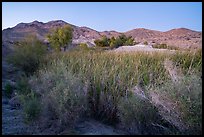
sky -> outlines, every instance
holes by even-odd
[[[19,23],[23,22],[28,23],[37,20],[45,23],[49,21],[56,20],[62,20],[68,23],[78,26],[84,26],[89,27],[98,31],[108,31],[113,30],[121,32],[126,32],[126,31],[138,28],[143,28],[161,31],[167,31],[176,28],[187,28],[198,31],[202,31],[202,2],[2,2],[2,30],[9,27],[13,27]]]

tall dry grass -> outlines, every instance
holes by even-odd
[[[75,122],[81,118],[81,114],[85,114],[107,123],[116,125],[119,124],[123,125],[125,130],[130,131],[130,134],[161,134],[196,134],[195,131],[200,135],[202,125],[200,121],[202,107],[201,87],[202,83],[200,78],[202,75],[202,51],[197,51],[193,52],[188,51],[182,52],[178,51],[174,54],[170,54],[158,52],[150,53],[142,52],[120,53],[90,50],[75,50],[64,53],[57,53],[47,54],[45,58],[41,61],[40,68],[30,79],[29,83],[33,91],[40,96],[40,101],[42,108],[41,116],[47,120],[47,127],[51,121],[56,121],[59,132],[66,127],[73,126]],[[168,71],[163,64],[166,59],[171,60],[174,66],[179,69],[183,73],[181,81],[176,84],[172,81]],[[132,89],[135,87],[139,87],[144,91],[143,95],[147,98],[145,101],[138,97]],[[158,130],[157,133],[150,129]],[[126,126],[128,122],[130,127]],[[148,133],[145,129],[149,129]]]
[[[72,51],[72,52],[56,54],[49,56],[49,61],[46,62],[47,67],[48,66],[56,62],[62,62],[65,66],[65,68],[75,76],[81,79],[87,93],[86,95],[88,103],[87,105],[90,115],[100,120],[110,123],[117,123],[123,121],[120,114],[122,109],[118,109],[122,106],[121,102],[125,97],[132,100],[132,88],[139,85],[144,88],[145,95],[151,99],[150,93],[152,88],[153,90],[156,86],[157,93],[162,95],[163,93],[167,95],[169,100],[175,100],[175,97],[168,92],[177,92],[173,94],[180,94],[180,92],[187,89],[187,86],[184,84],[177,85],[182,90],[172,89],[170,88],[175,86],[171,80],[171,77],[166,69],[165,70],[164,63],[165,59],[169,59],[173,62],[175,67],[180,68],[184,74],[185,80],[189,74],[194,75],[202,75],[202,56],[200,51],[196,51],[193,55],[191,52],[177,52],[174,54],[158,53],[160,52],[150,53],[137,52],[125,53],[117,53],[107,52],[99,51],[101,52],[91,51]],[[191,119],[195,119],[200,116],[198,115],[200,114],[188,115],[186,110],[190,111],[195,111],[202,110],[198,99],[193,100],[197,107],[192,108],[186,107],[187,106],[191,106],[193,105],[187,103],[187,100],[183,100],[183,98],[187,98],[188,94],[184,94],[183,96],[179,96],[178,95],[176,99],[182,102],[178,108],[183,107],[182,104],[188,104],[189,105],[184,105],[186,109],[182,109],[181,112],[183,116],[186,115],[189,116],[189,119],[183,118],[184,123]],[[167,85],[171,85],[168,90],[169,91],[162,89]],[[143,111],[141,112],[145,114],[142,107],[138,107],[138,111]],[[199,80],[194,82],[198,85],[200,90],[201,85],[197,83],[201,81]],[[193,88],[192,91],[196,94],[197,90]],[[151,105],[157,106],[153,102]],[[193,126],[198,128],[199,130],[200,126]],[[158,107],[153,110],[157,111]],[[127,113],[132,111],[126,110]],[[199,94],[201,92],[198,90]],[[130,108],[133,110],[135,108]],[[197,120],[198,124],[200,122]]]

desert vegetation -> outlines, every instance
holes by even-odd
[[[107,123],[125,130],[129,134],[201,134],[202,132],[202,70],[202,50],[184,51],[178,51],[173,54],[158,52],[137,52],[125,53],[108,52],[101,50],[87,50],[87,46],[84,42],[79,45],[80,49],[64,52],[47,52],[45,45],[35,38],[20,42],[14,49],[14,52],[8,58],[8,62],[19,68],[25,73],[17,83],[17,94],[21,101],[25,116],[26,122],[36,121],[40,121],[41,128],[46,128],[51,127],[58,133],[62,132],[66,127],[72,129],[77,122],[84,117],[91,117],[100,121]],[[117,38],[112,37],[111,40],[103,36],[101,40],[96,40],[95,44],[100,47],[117,47],[121,45],[129,45],[133,44],[133,38],[122,35]],[[58,50],[65,45],[69,44],[71,39],[71,30],[68,26],[66,33],[57,29],[53,35],[49,35],[53,48]],[[6,95],[11,96],[11,85],[6,85]],[[55,33],[65,38],[60,40],[55,37]]]
[[[63,49],[65,52],[66,46],[67,48],[68,44],[69,46],[72,40],[72,31],[73,31],[71,26],[67,25],[64,26],[59,28],[59,27],[56,28],[51,31],[47,36],[48,40],[50,43],[52,47],[55,51],[59,51]]]
[[[125,46],[130,45],[130,46],[135,44],[134,39],[130,36],[128,37],[124,34],[121,35],[116,38],[115,37],[107,38],[104,34],[101,39],[97,39],[93,42],[97,45],[95,46],[102,47],[108,47],[112,49],[114,48],[118,48],[120,46]]]
[[[25,40],[22,41],[15,44],[13,48],[13,52],[11,55],[7,57],[7,61],[12,64],[18,68],[19,68],[28,75],[34,73],[38,68],[40,64],[40,62],[43,58],[43,57],[46,53],[47,52],[47,48],[45,44],[44,44],[34,36],[28,36],[30,37],[26,37]]]
[[[174,50],[178,50],[179,48],[175,46],[171,46],[163,43],[161,44],[155,44],[154,43],[153,48],[166,49]]]
[[[49,3],[16,3],[2,2],[2,9],[2,131],[2,135],[202,135],[202,39],[201,12],[202,3],[174,3],[130,3],[126,2],[120,3],[78,3],[74,2],[70,3],[61,2]]]

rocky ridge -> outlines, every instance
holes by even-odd
[[[5,45],[11,44],[16,41],[22,40],[25,36],[32,34],[34,34],[40,39],[44,41],[46,41],[46,36],[50,31],[52,29],[63,26],[67,24],[71,25],[73,29],[73,44],[78,44],[83,42],[87,43],[88,42],[94,44],[94,40],[99,38],[105,35],[109,38],[113,36],[116,37],[122,34],[123,33],[128,36],[132,36],[135,40],[137,42],[144,42],[146,41],[151,44],[160,44],[165,43],[172,46],[177,46],[183,48],[195,48],[202,47],[202,32],[200,32],[192,30],[185,28],[178,28],[174,29],[164,32],[153,30],[142,28],[138,28],[125,32],[110,31],[106,31],[100,32],[90,28],[84,26],[82,27],[77,26],[73,25],[61,20],[57,20],[53,21],[50,21],[46,23],[41,22],[37,21],[34,21],[30,23],[20,23],[15,26],[16,27],[4,29],[2,32],[2,44]]]

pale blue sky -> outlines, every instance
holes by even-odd
[[[63,20],[71,24],[79,26],[86,26],[99,31],[111,30],[115,30],[120,32],[124,32],[132,29],[139,28],[145,28],[155,30],[163,31],[167,31],[174,28],[182,28],[180,27],[188,28],[193,30],[202,31],[202,2],[2,2],[2,29],[13,27],[19,23],[23,22],[28,23],[37,20],[43,22],[47,22],[53,20]]]

